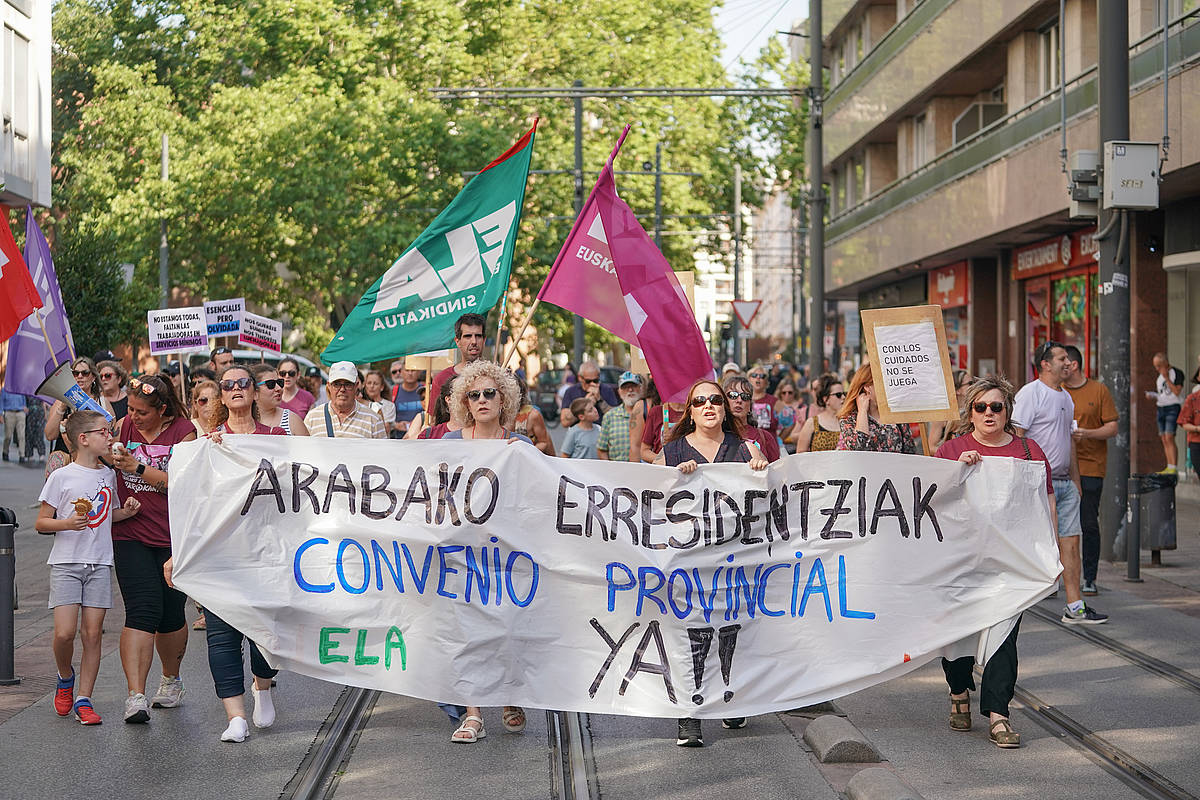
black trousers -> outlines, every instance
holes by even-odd
[[[981,715],[995,713],[1009,717],[1009,705],[1014,693],[1018,667],[1018,659],[1016,643],[1020,622],[1019,618],[1011,633],[988,661],[983,671],[982,688],[979,695],[979,707]],[[957,694],[976,689],[973,672],[975,658],[968,656],[951,661],[943,658],[942,665],[951,694]]]
[[[1084,582],[1094,582],[1097,576],[1100,547],[1099,512],[1104,481],[1103,477],[1081,476],[1081,494],[1080,516],[1082,532],[1081,540],[1082,552],[1082,574]]]

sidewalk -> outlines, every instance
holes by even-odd
[[[1143,583],[1132,583],[1125,580],[1127,566],[1125,562],[1100,562],[1098,583],[1121,589],[1140,598],[1194,617],[1200,617],[1200,483],[1193,474],[1188,481],[1181,481],[1176,488],[1176,509],[1177,549],[1161,551],[1162,566],[1150,566],[1151,554],[1146,550],[1142,550],[1140,574]],[[1097,607],[1105,611],[1102,594]]]

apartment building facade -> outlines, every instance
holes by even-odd
[[[1021,384],[1031,377],[1030,353],[1048,338],[1079,345],[1094,376],[1099,358],[1096,220],[1072,219],[1061,148],[1071,152],[1099,149],[1097,108],[1097,0],[825,0],[823,21],[828,87],[824,108],[825,161],[829,200],[826,233],[826,285],[830,301],[856,301],[860,309],[929,302],[943,306],[953,362],[977,374],[1002,372]],[[1159,142],[1164,136],[1163,11],[1168,14],[1166,101],[1170,148],[1162,169],[1159,210],[1131,214],[1132,347],[1134,368],[1132,459],[1136,471],[1162,468],[1153,401],[1144,400],[1142,389],[1153,388],[1152,354],[1161,349],[1191,376],[1200,344],[1200,0],[1131,0],[1128,6],[1131,140]]]
[[[0,135],[0,181],[4,182],[0,195],[0,205],[19,206],[29,203],[45,207],[50,205],[51,98],[51,3],[46,0],[0,0],[0,20],[3,24],[0,40],[0,112],[2,116]]]

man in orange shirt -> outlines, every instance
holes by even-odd
[[[1104,384],[1087,378],[1083,369],[1083,356],[1077,347],[1069,344],[1066,348],[1068,363],[1068,374],[1063,386],[1072,396],[1076,427],[1072,434],[1075,441],[1081,483],[1082,571],[1083,578],[1082,595],[1093,596],[1098,594],[1096,583],[1100,545],[1099,521],[1098,517],[1107,459],[1107,440],[1117,434],[1118,415],[1110,392]]]

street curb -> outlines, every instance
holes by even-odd
[[[863,770],[854,775],[847,785],[847,797],[851,800],[922,800],[921,796],[901,782],[893,772],[883,767],[872,767]]]
[[[841,717],[830,715],[824,715],[813,720],[805,730],[803,738],[821,763],[876,763],[881,761],[879,753],[852,723]]]

